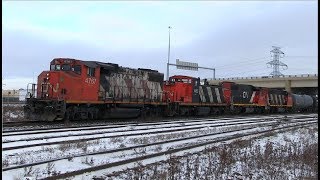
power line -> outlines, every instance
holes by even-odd
[[[228,75],[236,75],[241,74],[248,73],[248,71],[241,71],[243,72],[234,73],[230,74],[228,73]],[[258,71],[265,70],[265,68],[262,69],[250,70],[250,72],[254,72]],[[262,74],[268,73],[266,72]],[[231,71],[227,71],[229,72],[230,72]]]
[[[253,62],[250,63],[242,64],[236,64],[233,66],[223,67],[218,69],[231,69],[244,68],[242,67],[238,67],[241,66],[246,66],[254,64],[258,64],[259,63],[260,65],[261,62],[265,62],[265,60],[261,61]]]
[[[241,64],[247,62],[252,62],[257,61],[258,62],[262,62],[261,59],[268,59],[265,57],[261,57],[263,58],[258,58],[249,60],[247,59],[246,61],[242,61],[235,63],[224,65],[217,67],[215,68],[220,68],[227,67],[236,66],[239,62]]]
[[[287,56],[285,57],[296,58],[318,58],[318,56]]]

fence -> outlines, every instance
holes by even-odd
[[[25,101],[25,95],[6,95],[4,96],[3,94],[2,98],[2,102],[5,104],[12,103],[24,103]]]

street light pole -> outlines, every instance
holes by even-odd
[[[167,70],[167,78],[166,78],[168,82],[169,80],[169,69],[170,55],[170,32],[171,26],[167,27],[169,28],[169,41],[168,54]]]

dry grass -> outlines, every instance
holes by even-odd
[[[9,122],[18,121],[22,121],[24,120],[23,107],[22,105],[4,105],[6,106],[2,106],[2,114],[3,122]]]
[[[314,135],[318,132],[318,128],[311,128],[301,133],[301,138],[297,141],[293,141],[288,138],[284,141],[284,145],[276,144],[268,140],[263,148],[260,144],[254,144],[252,140],[237,140],[230,144],[224,144],[214,147],[207,148],[203,151],[197,154],[192,154],[181,157],[172,156],[167,161],[144,166],[139,164],[135,168],[109,175],[107,179],[184,179],[210,179],[289,179],[288,175],[293,179],[317,179],[318,173],[318,137]],[[271,137],[271,134],[266,135]]]

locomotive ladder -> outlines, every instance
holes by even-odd
[[[56,107],[56,111],[57,117],[56,115],[56,120],[62,120],[64,117],[66,106],[65,102],[63,101],[65,100],[58,100],[57,103]]]

